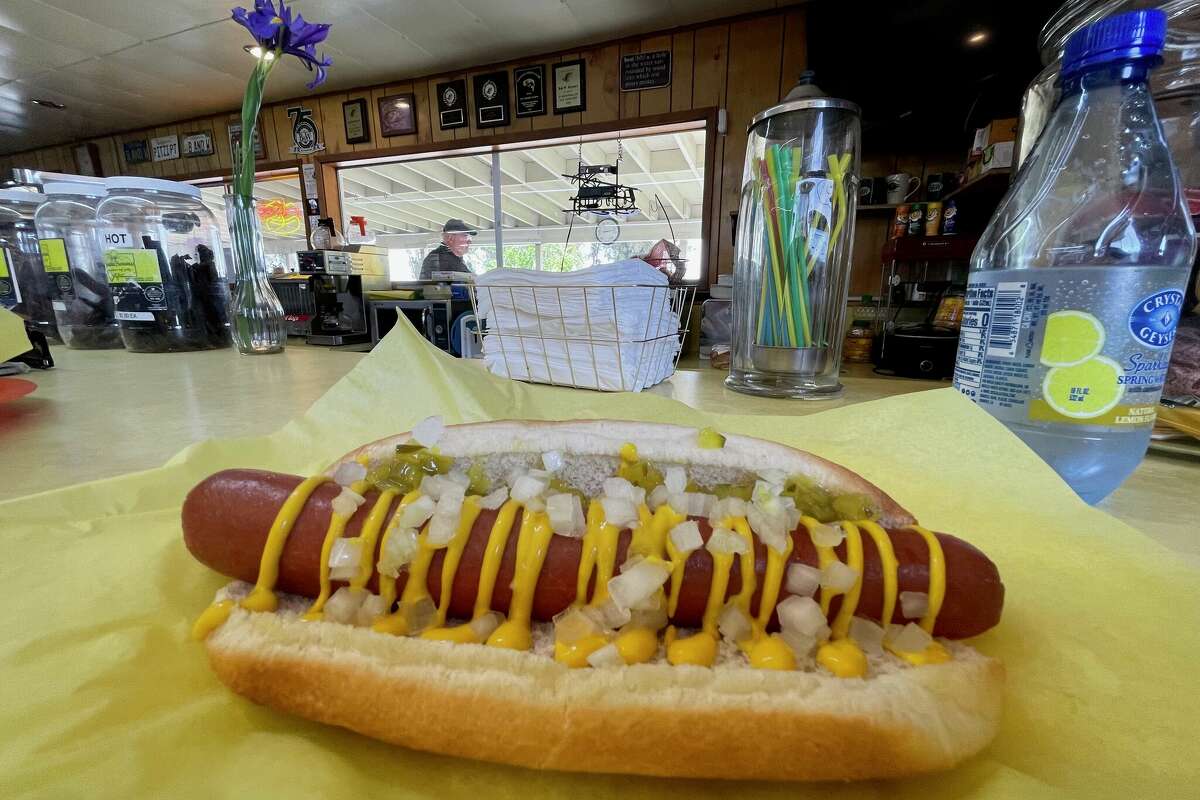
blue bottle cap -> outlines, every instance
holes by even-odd
[[[1144,9],[1120,14],[1105,18],[1083,28],[1071,35],[1064,49],[1061,72],[1063,79],[1084,71],[1110,62],[1158,56],[1164,46],[1167,22],[1165,13],[1158,9]]]

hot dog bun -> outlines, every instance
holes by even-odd
[[[266,706],[414,749],[540,769],[628,773],[669,777],[769,780],[846,780],[905,776],[950,768],[983,748],[994,737],[1001,715],[1004,666],[964,645],[953,645],[954,660],[850,681],[815,672],[774,672],[733,665],[711,669],[655,663],[603,669],[569,670],[542,654],[375,634],[363,628],[297,619],[308,599],[284,596],[278,613],[261,615],[238,610],[206,642],[214,672],[234,691]],[[240,598],[249,587],[238,582],[221,595]]]
[[[913,516],[879,488],[846,468],[811,453],[771,441],[725,433],[722,448],[702,447],[695,428],[667,424],[609,420],[580,420],[557,422],[504,420],[449,426],[436,444],[441,453],[456,458],[502,453],[524,453],[537,456],[549,450],[571,455],[608,457],[614,464],[624,443],[635,442],[639,456],[649,462],[683,464],[690,469],[710,467],[714,475],[744,472],[753,474],[766,467],[807,477],[830,492],[864,494],[878,505],[878,522],[885,527],[900,527],[916,522]],[[412,433],[406,432],[359,447],[331,465],[330,472],[339,464],[364,455],[383,457],[392,453],[397,445],[409,442]],[[582,478],[598,482],[612,473],[601,470],[598,459],[587,466],[596,473]]]

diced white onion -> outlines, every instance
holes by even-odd
[[[482,642],[486,640],[503,621],[503,616],[499,613],[495,611],[489,611],[488,613],[472,620],[469,624],[477,639]]]
[[[511,488],[510,494],[513,499],[524,504],[533,499],[540,497],[547,487],[549,482],[528,475],[524,475],[516,479]]]
[[[782,490],[782,486],[769,483],[762,480],[756,481],[752,492],[751,503],[768,507],[779,497]]]
[[[813,528],[811,532],[812,541],[818,546],[827,547],[835,547],[841,544],[845,538],[845,533],[840,525],[820,524]]]
[[[523,505],[526,511],[531,512],[541,512],[545,510],[545,500],[540,496],[534,496],[524,501]]]
[[[463,470],[452,470],[444,476],[449,482],[462,487],[465,493],[466,488],[470,486],[471,480],[469,476]]]
[[[386,601],[378,595],[369,592],[364,599],[357,612],[354,624],[361,627],[368,627],[377,619],[389,611]]]
[[[666,604],[666,599],[663,593],[658,592],[654,592],[632,606],[630,610],[636,612],[649,612],[658,611],[664,609]]]
[[[503,485],[486,495],[479,500],[479,505],[482,509],[489,510],[499,509],[508,499],[508,488],[504,486]]]
[[[744,539],[739,535],[730,530],[718,527],[713,529],[711,534],[706,543],[706,549],[711,553],[747,553],[749,549]]]
[[[555,641],[565,645],[570,645],[589,636],[604,634],[604,629],[593,614],[583,608],[571,606],[553,618]]]
[[[727,497],[716,501],[708,515],[711,522],[717,522],[732,517],[742,517],[746,516],[748,509],[748,504],[740,498],[734,497]]]
[[[632,609],[655,593],[665,582],[671,573],[665,564],[657,560],[644,559],[610,580],[607,585],[608,593],[617,607],[624,609]]]
[[[624,660],[615,644],[610,643],[600,648],[588,655],[587,660],[588,664],[595,668],[613,667],[624,666]]]
[[[698,523],[692,520],[688,520],[673,527],[669,533],[670,540],[676,550],[685,555],[701,547],[704,543],[699,528]]]
[[[349,487],[354,483],[364,479],[367,474],[367,467],[354,460],[340,463],[333,471],[332,477],[335,482],[344,487]]]
[[[586,532],[586,524],[580,499],[577,495],[570,493],[552,494],[546,498],[546,510],[550,518],[552,529],[556,534],[574,538],[582,537]]]
[[[717,503],[717,498],[713,495],[696,492],[670,493],[667,499],[673,509],[679,513],[691,516],[708,517]]]
[[[346,517],[352,516],[359,507],[366,501],[364,497],[347,488],[343,488],[341,492],[332,500],[331,507],[333,513]]]
[[[779,634],[784,641],[792,650],[798,662],[804,662],[811,657],[818,641],[817,638],[805,634],[795,630],[784,630]]]
[[[668,502],[669,498],[669,493],[666,485],[660,484],[648,495],[647,504],[651,511],[657,511],[657,509]]]
[[[606,523],[619,527],[624,527],[638,521],[637,506],[629,499],[606,496],[601,498],[605,516]]]
[[[870,620],[859,617],[852,617],[848,630],[849,636],[866,654],[877,655],[881,654],[885,633],[884,628]]]
[[[789,594],[810,597],[814,594],[820,585],[821,571],[817,568],[801,563],[793,563],[787,568],[785,588]]]
[[[359,608],[366,598],[368,593],[362,589],[352,589],[348,587],[339,587],[328,600],[323,609],[325,620],[347,624],[356,619]]]
[[[776,609],[782,629],[797,631],[805,635],[820,638],[822,633],[828,629],[826,618],[819,604],[810,597],[791,596],[777,604]]]
[[[821,585],[836,593],[844,593],[850,591],[858,581],[859,573],[843,562],[835,560],[831,562],[822,569],[821,580]]]
[[[427,495],[436,501],[440,499],[444,491],[450,490],[452,491],[460,487],[443,475],[427,475],[423,477],[419,487],[423,495]]]
[[[458,516],[461,512],[462,507],[465,499],[465,491],[464,487],[452,483],[443,489],[441,496],[438,500],[434,515],[449,516]]]
[[[456,514],[445,514],[437,513],[431,518],[427,528],[426,541],[432,547],[438,548],[446,546],[454,539],[459,525],[460,515]]]
[[[562,453],[555,450],[551,450],[542,454],[542,463],[546,471],[552,473],[556,472],[562,468],[564,461]]]
[[[531,468],[524,473],[529,476],[547,482],[551,479],[552,475],[549,471],[541,469]]]
[[[908,623],[902,627],[895,625],[889,626],[887,640],[888,647],[894,651],[906,653],[919,653],[924,651],[933,641],[932,637],[916,623]]]
[[[445,426],[441,416],[431,416],[416,424],[412,429],[411,438],[423,447],[430,448],[437,444],[444,434]]]
[[[378,564],[378,569],[381,575],[393,578],[398,577],[400,568],[411,562],[416,555],[419,548],[418,531],[414,528],[399,528],[390,532],[384,543]]]
[[[664,484],[670,493],[681,493],[686,492],[688,481],[686,470],[681,466],[671,466],[665,471],[664,478]]]
[[[929,600],[928,594],[920,592],[901,592],[899,596],[902,614],[906,619],[920,619],[927,613]]]
[[[632,623],[633,627],[643,628],[651,630],[658,630],[664,628],[668,622],[668,616],[664,605],[658,608],[652,609],[644,609],[634,610],[630,612],[630,618],[626,621]]]
[[[788,475],[785,471],[777,469],[768,468],[759,471],[758,474],[761,479],[769,484],[781,487],[786,483]]]
[[[334,541],[329,556],[330,580],[349,580],[357,574],[361,562],[362,546],[362,541],[360,537],[340,538]]]
[[[751,620],[744,610],[736,604],[730,603],[725,606],[718,620],[718,629],[724,639],[729,642],[735,644],[744,640],[751,634],[752,630]]]
[[[759,536],[763,543],[779,552],[783,552],[786,548],[788,532],[785,528],[786,521],[781,510],[774,514],[765,512],[758,505],[751,505],[748,511],[747,520],[753,532]]]
[[[602,488],[602,492],[604,496],[618,499],[625,499],[633,501],[634,497],[634,485],[629,481],[620,477],[610,477],[603,480]]]
[[[437,609],[433,601],[428,595],[418,600],[402,603],[399,610],[405,620],[408,634],[415,635],[431,627],[436,623]]]
[[[620,608],[610,597],[598,606],[585,607],[585,612],[592,616],[601,626],[607,629],[617,629],[631,621],[632,615],[629,609]]]
[[[428,495],[422,495],[409,503],[402,509],[398,518],[397,525],[403,528],[420,528],[433,514],[437,505],[435,499]]]

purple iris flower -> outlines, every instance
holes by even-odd
[[[316,46],[325,40],[331,26],[327,24],[313,24],[304,20],[301,14],[293,14],[292,9],[280,0],[277,12],[273,0],[256,0],[253,12],[240,7],[232,9],[232,18],[248,30],[263,50],[296,57],[311,71],[315,70],[316,74],[313,81],[306,85],[311,90],[325,81],[327,68],[332,65],[332,60],[323,55],[317,57]]]

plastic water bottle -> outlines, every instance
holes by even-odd
[[[1166,16],[1159,10],[1140,10],[1103,19],[1073,35],[1066,45],[1061,73],[1062,97],[1033,151],[987,227],[973,254],[953,385],[1000,420],[1055,469],[1084,500],[1095,504],[1119,486],[1140,462],[1148,445],[1196,245],[1179,178],[1157,117],[1146,81],[1165,40]]]

